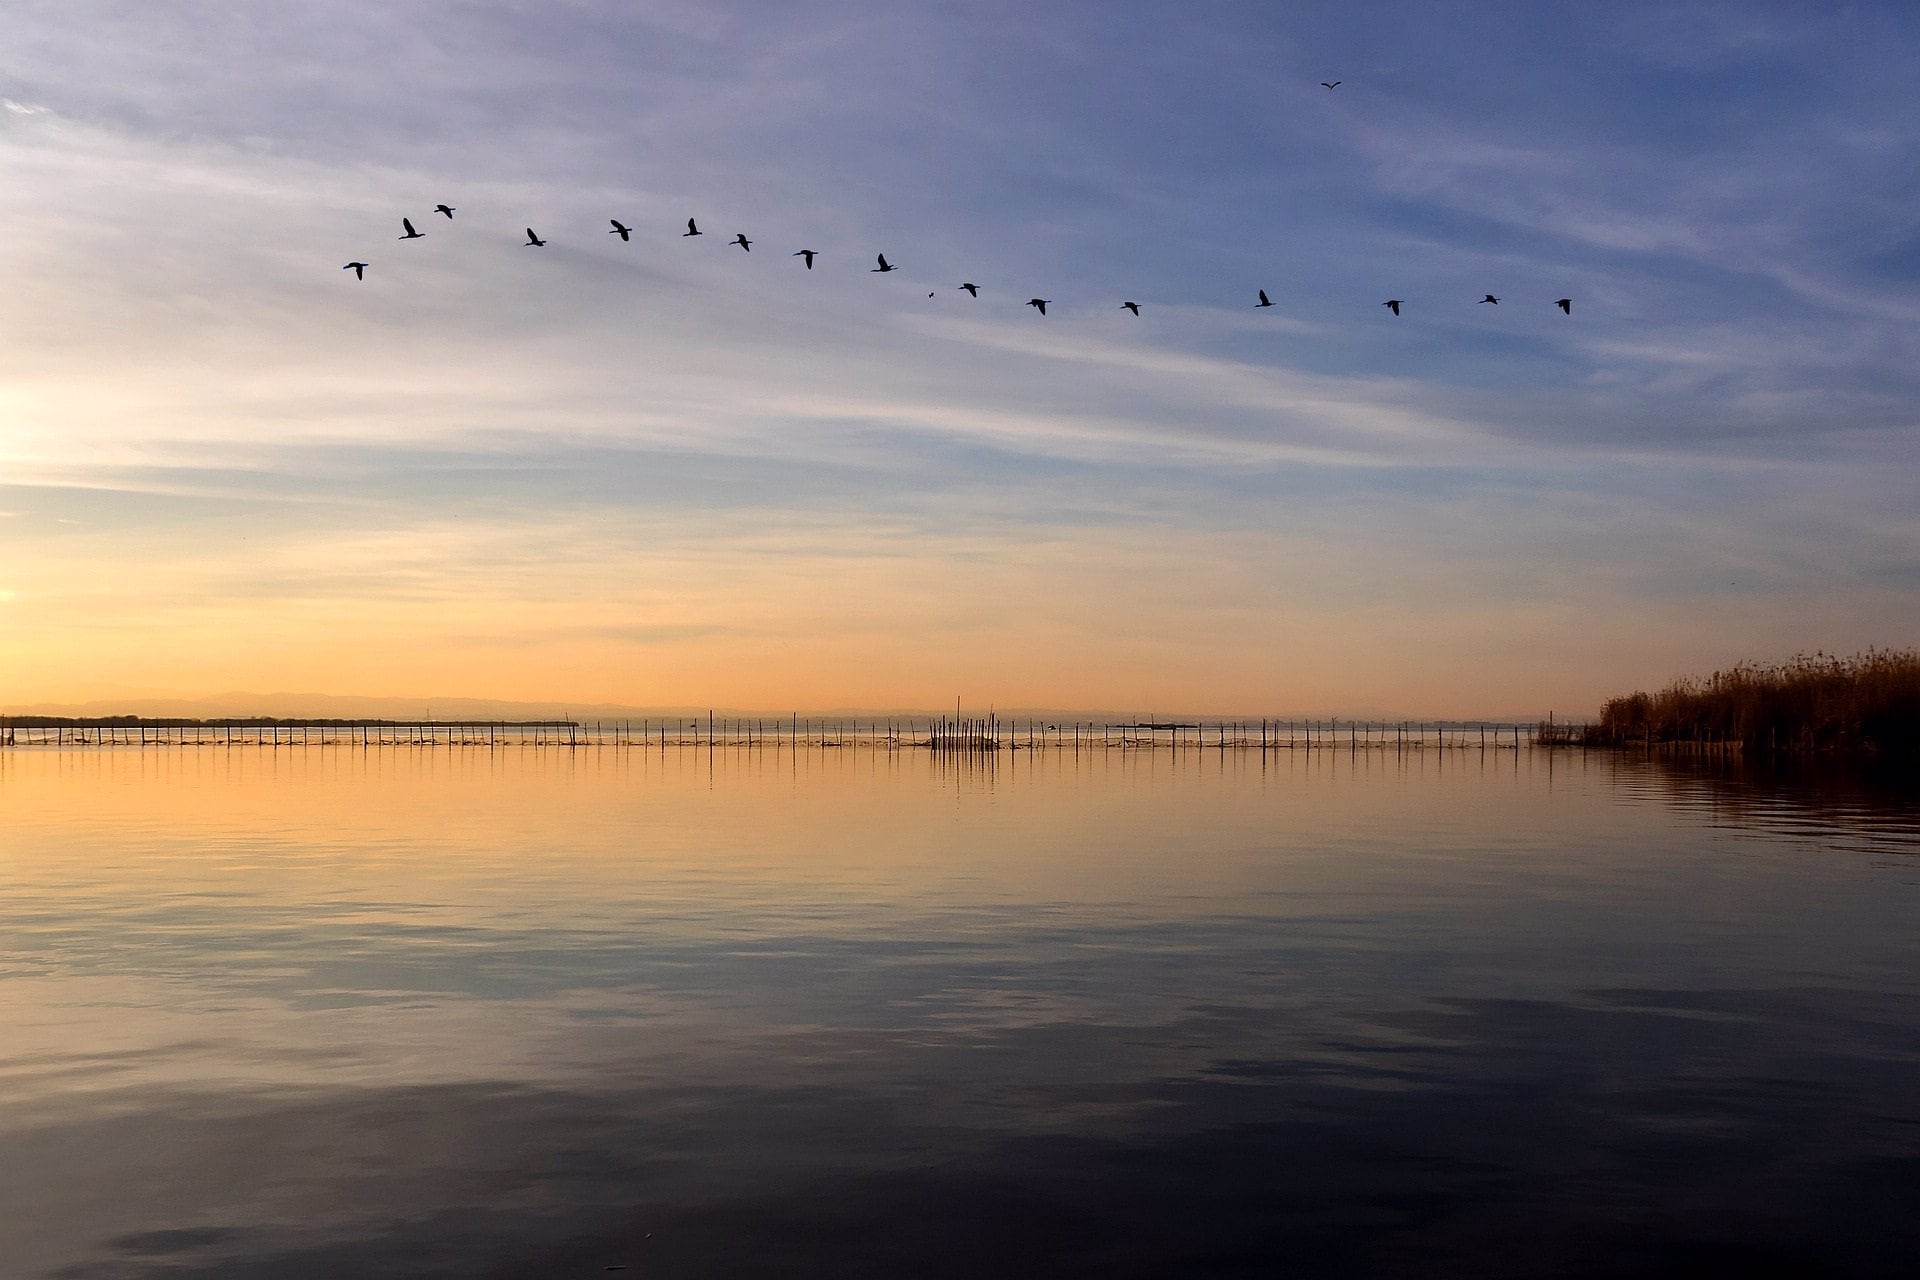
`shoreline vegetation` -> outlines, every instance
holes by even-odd
[[[1732,748],[1747,752],[1876,758],[1920,756],[1920,650],[1871,650],[1845,658],[1820,652],[1773,665],[1745,662],[1703,678],[1682,678],[1651,694],[1641,691],[1607,700],[1598,721],[1579,731],[1581,745],[1620,748]]]

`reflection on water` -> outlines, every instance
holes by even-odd
[[[1823,760],[1744,763],[1739,761],[1649,760],[1620,756],[1616,775],[1623,789],[1652,790],[1673,807],[1703,815],[1726,830],[1757,838],[1809,843],[1833,849],[1907,856],[1920,851],[1920,769],[1910,762],[1883,762],[1863,767]]]
[[[30,1277],[588,1276],[617,1264],[653,1276],[1695,1274],[1714,1263],[1905,1276],[1920,1262],[1920,802],[1906,789],[1537,752],[1039,753],[953,764],[913,751],[442,750],[0,752],[0,1260],[0,1274]]]

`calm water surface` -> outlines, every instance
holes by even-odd
[[[1679,771],[1642,761],[1525,751],[1391,753],[1025,752],[980,767],[875,751],[97,749],[0,753],[0,1277],[589,1277],[621,1265],[637,1276],[1696,1275],[1715,1265],[1833,1275],[1914,1275],[1920,1262],[1920,809],[1913,787]]]

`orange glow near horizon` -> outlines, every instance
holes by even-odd
[[[223,518],[216,529],[178,524],[143,530],[144,553],[128,557],[124,531],[76,526],[11,559],[0,614],[4,710],[55,704],[106,704],[136,712],[152,701],[255,694],[262,704],[220,705],[221,713],[318,714],[298,694],[379,698],[367,713],[417,715],[432,699],[489,699],[548,708],[697,706],[767,711],[1001,706],[1198,713],[1498,717],[1592,712],[1605,697],[1716,663],[1794,648],[1793,626],[1756,598],[1731,630],[1683,600],[1544,605],[1493,580],[1501,574],[1549,583],[1553,565],[1506,563],[1482,575],[1364,537],[1153,530],[1011,530],[955,535],[889,527],[823,527],[769,520],[744,530],[677,530],[636,522],[445,524],[349,534]],[[0,550],[25,551],[27,527],[0,521]]]

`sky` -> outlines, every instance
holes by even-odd
[[[1919,11],[1907,4],[947,3],[598,2],[8,3],[0,31],[0,704],[123,701],[234,692],[738,708],[1121,707],[1202,713],[1448,716],[1591,713],[1606,696],[1739,661],[1914,643],[1920,627]]]

